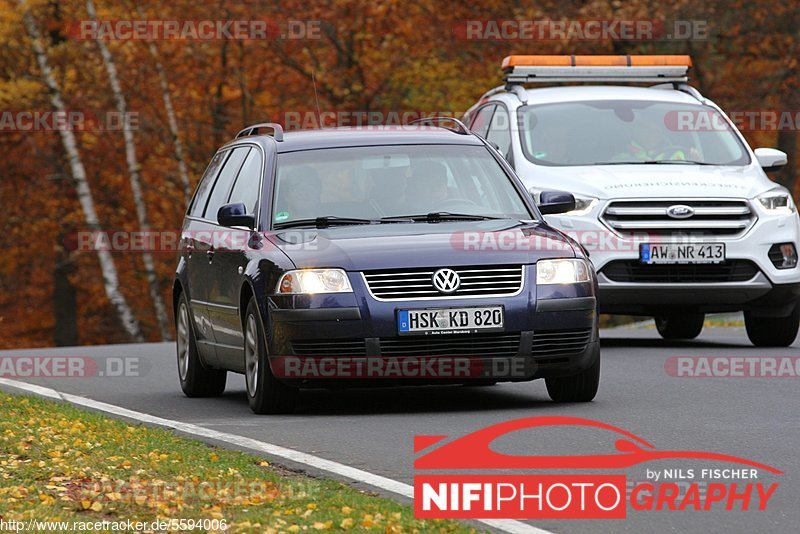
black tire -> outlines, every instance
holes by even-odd
[[[199,355],[188,303],[186,297],[182,294],[175,314],[177,355],[178,371],[181,388],[187,397],[212,397],[221,395],[225,391],[227,375],[227,371],[207,368],[201,360]]]
[[[599,387],[601,360],[599,350],[598,350],[595,362],[587,369],[573,376],[563,377],[546,378],[545,380],[548,393],[551,399],[556,402],[591,402],[595,397]]]
[[[796,339],[800,325],[800,306],[796,306],[792,313],[788,316],[784,317],[755,317],[751,313],[746,311],[744,315],[746,330],[749,339],[755,346],[762,347],[786,347],[792,344]]]
[[[696,338],[702,332],[705,316],[704,314],[696,314],[688,313],[680,315],[656,316],[655,323],[658,331],[662,338],[672,340],[685,339],[687,340]]]
[[[255,299],[251,299],[246,310],[244,323],[245,363],[245,373],[248,402],[253,412],[257,414],[282,414],[291,413],[295,411],[298,395],[298,390],[279,382],[274,376],[269,365],[263,328]]]

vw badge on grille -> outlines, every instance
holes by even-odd
[[[451,269],[447,268],[436,270],[432,277],[432,283],[435,288],[442,293],[453,293],[459,288],[461,281],[458,273]]]
[[[683,219],[691,217],[695,214],[695,210],[691,206],[678,204],[679,205],[673,205],[667,208],[666,212],[669,217],[677,219]]]

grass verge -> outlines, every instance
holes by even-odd
[[[32,397],[0,393],[0,521],[43,521],[112,522],[129,520],[147,522],[181,519],[195,522],[194,531],[212,531],[224,521],[228,532],[288,532],[335,529],[379,530],[386,532],[471,532],[475,530],[458,522],[414,519],[412,508],[330,480],[313,478],[280,468],[252,455],[211,447],[197,440],[184,438],[165,430],[130,424],[64,404]]]

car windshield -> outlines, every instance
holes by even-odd
[[[519,108],[520,135],[524,154],[533,163],[550,166],[633,164],[656,163],[721,165],[746,165],[751,161],[743,145],[724,117],[715,109],[708,106],[646,101],[600,100],[526,106]]]
[[[274,227],[284,227],[293,223],[324,217],[332,223],[354,224],[398,218],[397,222],[412,221],[411,216],[423,216],[436,212],[440,218],[506,218],[529,219],[533,218],[509,177],[484,146],[448,145],[405,145],[322,149],[279,154],[272,213]]]

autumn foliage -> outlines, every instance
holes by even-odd
[[[129,112],[136,113],[135,143],[150,225],[156,229],[179,229],[186,203],[157,68],[161,66],[167,80],[192,188],[215,150],[246,124],[264,121],[282,122],[289,113],[302,114],[319,110],[339,112],[463,112],[487,89],[498,85],[500,59],[511,53],[689,53],[694,58],[693,84],[727,110],[800,110],[799,40],[800,12],[791,1],[643,1],[441,2],[426,0],[286,2],[157,0],[146,2],[96,0],[99,20],[165,19],[170,20],[266,20],[283,30],[289,21],[315,21],[319,32],[309,38],[289,39],[277,35],[261,40],[127,40],[106,42],[116,64]],[[56,343],[56,311],[60,325],[76,317],[77,338],[59,342],[87,344],[129,341],[104,291],[96,255],[90,252],[71,252],[62,246],[64,237],[86,227],[68,163],[58,132],[0,130],[0,200],[0,347],[44,346]],[[74,25],[89,18],[85,0],[4,0],[0,5],[0,111],[51,111],[50,93],[42,78],[22,16],[29,11],[41,29],[46,53],[68,108],[100,116],[117,109],[103,61],[95,41],[75,38]],[[504,19],[698,20],[707,24],[708,37],[692,40],[589,40],[467,41],[455,30],[466,20],[500,20]],[[138,229],[122,133],[88,128],[75,132],[103,228],[118,230]],[[161,339],[140,253],[114,252],[121,288],[149,340]],[[790,165],[774,178],[794,189],[796,179],[797,131],[746,131],[752,146],[773,146],[790,153]],[[171,286],[176,260],[175,253],[155,253],[155,263],[162,299],[171,311]]]

